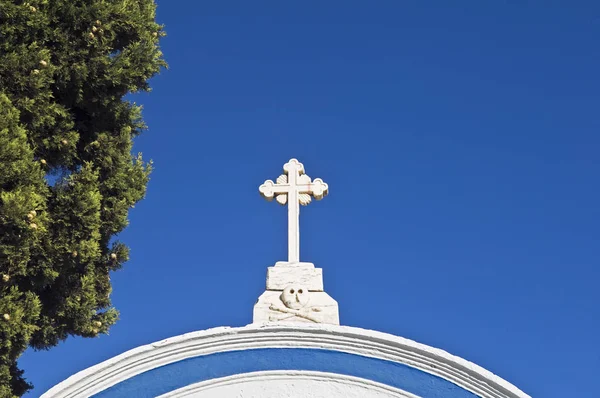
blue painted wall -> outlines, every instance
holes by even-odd
[[[473,398],[477,396],[444,379],[405,365],[394,362],[335,351],[312,349],[288,348],[266,348],[224,352],[187,359],[151,370],[128,379],[94,396],[96,398],[153,397],[195,383],[216,378],[251,372],[277,370],[294,370],[317,371],[348,375],[370,380],[401,389],[424,398]]]

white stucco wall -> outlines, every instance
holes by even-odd
[[[248,398],[285,398],[289,397],[320,398],[342,397],[349,398],[416,398],[415,395],[378,383],[358,378],[336,374],[317,372],[287,371],[272,371],[270,372],[258,372],[222,378],[199,383],[160,396],[157,398],[221,398],[225,397]]]

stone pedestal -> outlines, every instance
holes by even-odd
[[[323,287],[322,268],[317,268],[311,263],[298,263],[278,262],[272,267],[268,267],[266,286],[266,290],[259,298],[254,307],[253,323],[289,322],[312,323],[321,323],[339,325],[339,314],[337,302],[324,291]]]

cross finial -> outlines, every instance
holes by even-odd
[[[308,205],[311,201],[313,195],[318,201],[328,194],[328,186],[322,179],[318,178],[311,182],[311,178],[305,174],[303,164],[295,159],[291,159],[283,166],[284,174],[278,177],[275,183],[271,180],[267,180],[258,188],[263,197],[270,201],[274,198],[282,205],[288,204],[288,263],[299,263],[299,204]]]

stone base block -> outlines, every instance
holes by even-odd
[[[278,291],[266,290],[259,298],[254,307],[253,319],[253,323],[299,322],[300,323],[321,323],[339,325],[339,312],[337,302],[325,292],[308,292],[309,298],[304,307],[297,309],[293,309],[286,307],[281,299],[282,292]]]
[[[268,267],[266,286],[267,290],[284,290],[286,286],[294,284],[304,286],[310,291],[323,291],[323,277],[321,268],[315,268],[313,264],[309,263],[278,263],[273,267]]]

